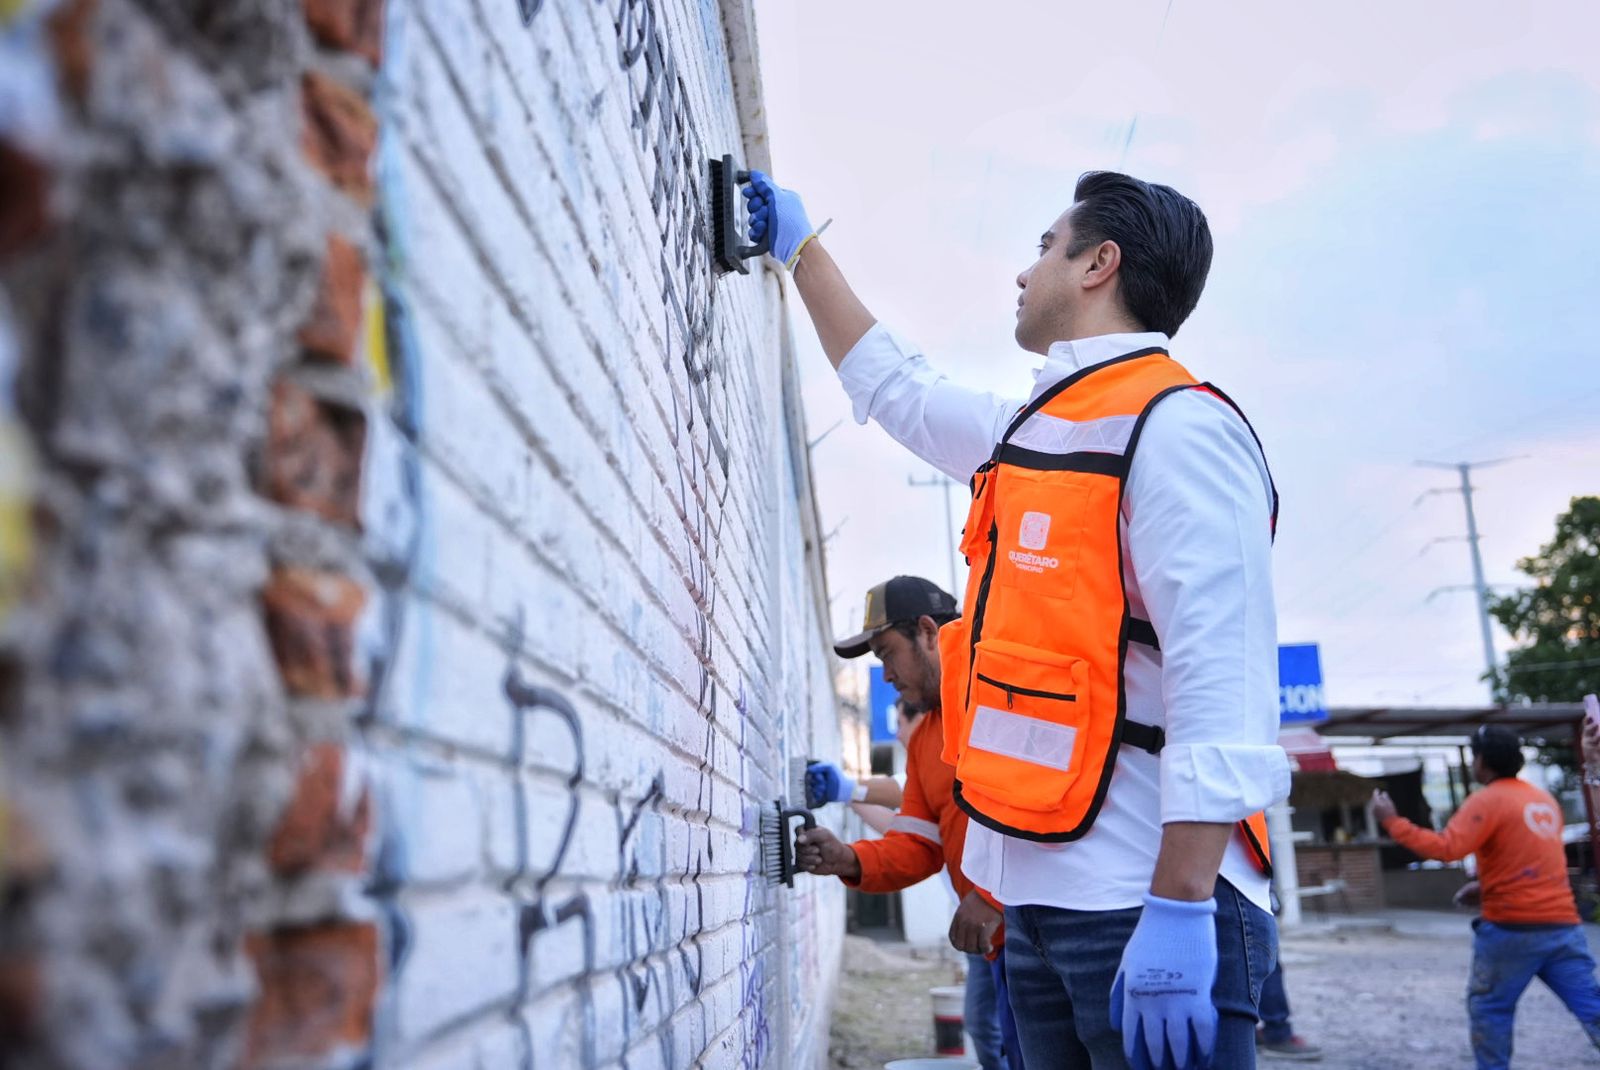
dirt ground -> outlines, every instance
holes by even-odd
[[[1473,1067],[1463,996],[1472,947],[1465,918],[1443,916],[1436,922],[1387,928],[1323,929],[1285,939],[1283,961],[1296,1032],[1324,1048],[1320,1066],[1333,1070],[1407,1070]],[[958,983],[963,969],[953,956],[942,961],[925,951],[916,956],[904,945],[878,943],[856,936],[845,938],[844,970],[832,1025],[830,1052],[833,1070],[880,1070],[888,1059],[932,1054],[930,986]],[[1600,1058],[1566,1009],[1536,980],[1519,1003],[1512,1066],[1529,1070],[1563,1070],[1600,1065]],[[1293,1064],[1262,1058],[1262,1067]]]

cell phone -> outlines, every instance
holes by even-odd
[[[1600,696],[1589,694],[1583,697],[1583,702],[1586,720],[1600,730]]]

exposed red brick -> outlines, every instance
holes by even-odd
[[[262,594],[268,633],[284,682],[291,693],[301,697],[330,699],[360,696],[364,686],[354,666],[354,627],[366,600],[363,589],[348,577],[334,573],[294,567],[275,569]]]
[[[317,40],[324,45],[353,52],[366,58],[375,65],[381,61],[384,0],[304,0],[304,9],[307,22]]]
[[[19,1046],[35,1037],[40,1021],[43,989],[40,963],[34,954],[0,954],[0,1054]]]
[[[92,22],[98,7],[98,0],[68,0],[49,17],[48,28],[62,86],[81,105],[87,98],[94,52],[91,37]]]
[[[336,235],[329,235],[323,269],[316,300],[308,319],[299,332],[299,341],[314,357],[348,366],[354,362],[357,337],[361,327],[362,295],[366,275],[361,253],[353,244]]]
[[[371,795],[364,784],[351,812],[342,814],[340,803],[345,772],[345,754],[342,748],[329,742],[311,746],[303,761],[294,793],[268,845],[268,859],[274,871],[286,877],[310,871],[360,873],[365,869],[365,855],[371,824]]]
[[[367,103],[358,93],[325,74],[311,70],[302,77],[302,101],[303,115],[302,150],[309,161],[338,187],[365,204],[370,204],[374,189],[368,163],[376,144],[377,123]]]
[[[247,936],[245,946],[256,966],[261,994],[252,1012],[245,1065],[251,1067],[301,1060],[315,1060],[335,1052],[366,1047],[371,1041],[374,1004],[380,981],[379,942],[376,927],[370,923],[332,923],[320,925],[277,929]]]
[[[32,243],[44,234],[49,224],[49,171],[43,162],[20,147],[0,140],[0,256],[11,254]]]
[[[359,496],[366,428],[364,416],[357,410],[321,400],[286,378],[275,383],[269,413],[267,442],[263,465],[264,489],[268,497],[289,507],[311,512],[348,527],[359,527]]]

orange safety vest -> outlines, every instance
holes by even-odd
[[[1118,749],[1124,742],[1158,754],[1165,742],[1162,728],[1127,720],[1123,671],[1128,642],[1160,647],[1152,623],[1132,618],[1124,584],[1121,544],[1121,502],[1138,439],[1153,407],[1176,390],[1205,390],[1240,411],[1219,389],[1198,381],[1162,350],[1153,347],[1080,370],[1046,390],[1021,410],[971,481],[973,497],[961,544],[971,571],[962,617],[943,626],[940,635],[945,761],[956,768],[954,799],[976,822],[1011,836],[1042,842],[1076,841],[1091,828],[1107,793]],[[1238,823],[1257,865],[1270,875],[1270,857],[1263,814]],[[1273,489],[1272,523],[1275,530],[1278,493]]]

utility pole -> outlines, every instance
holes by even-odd
[[[908,485],[915,487],[938,487],[942,489],[946,520],[945,529],[947,540],[947,553],[950,572],[950,584],[949,591],[959,605],[963,596],[958,587],[958,574],[954,538],[953,513],[949,492],[957,484],[946,475],[939,473],[922,480],[908,475]]]
[[[1492,681],[1497,669],[1497,659],[1493,645],[1491,619],[1488,608],[1488,586],[1485,580],[1481,556],[1480,539],[1475,517],[1471,479],[1472,470],[1496,466],[1520,459],[1520,457],[1507,457],[1488,461],[1448,463],[1425,461],[1416,462],[1419,466],[1457,471],[1461,481],[1458,488],[1439,488],[1425,493],[1424,497],[1439,493],[1460,493],[1464,502],[1467,530],[1465,540],[1469,546],[1473,577],[1472,588],[1476,594],[1482,643],[1488,677]]]

